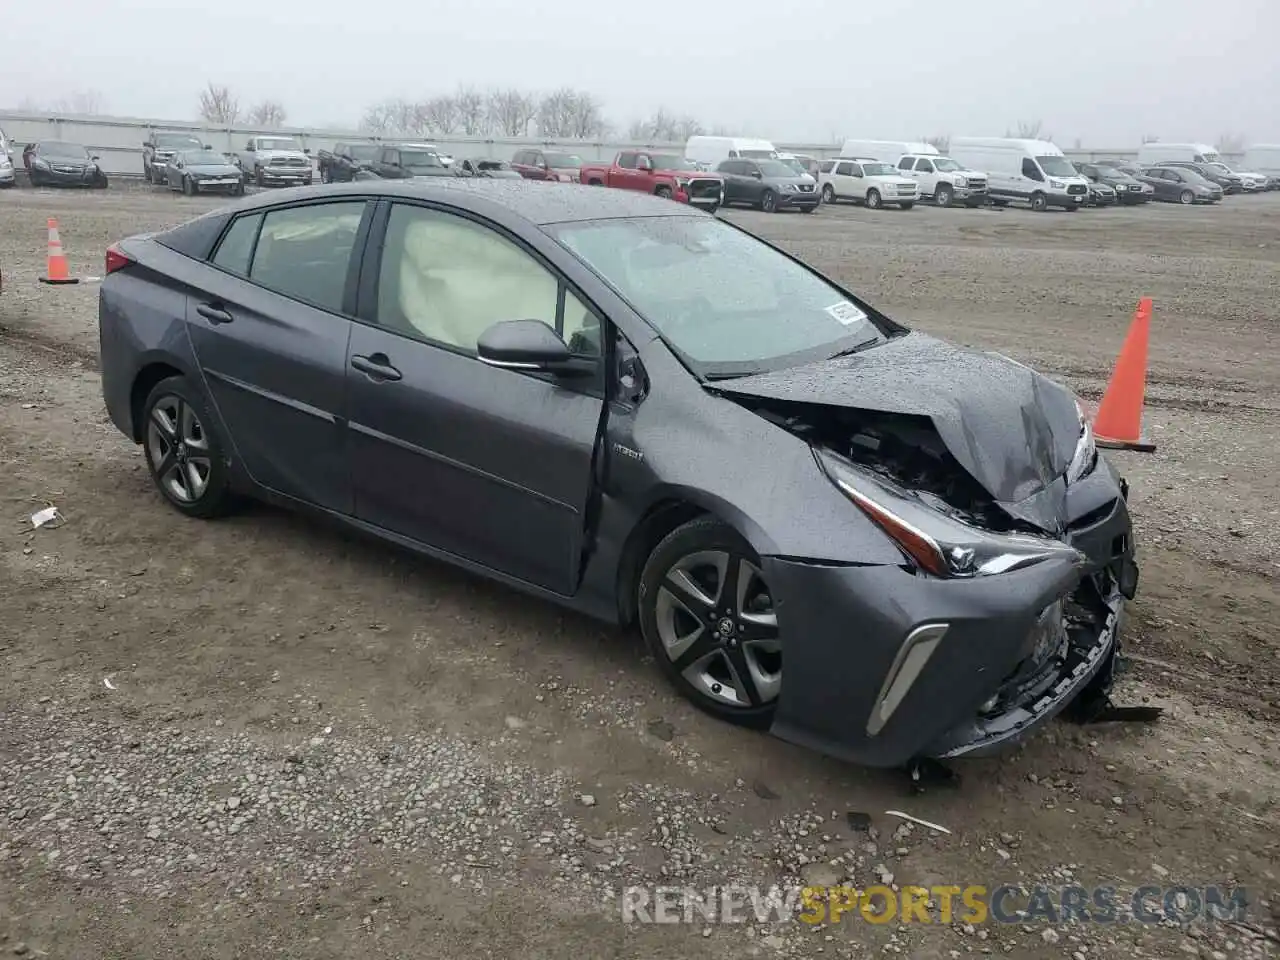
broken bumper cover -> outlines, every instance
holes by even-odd
[[[1012,745],[1070,706],[1081,694],[1109,688],[1118,647],[1117,630],[1124,598],[1136,590],[1137,572],[1123,487],[1101,460],[1098,475],[1082,486],[1091,507],[1067,539],[1089,559],[1085,567],[1054,560],[999,575],[967,579],[938,579],[904,567],[837,565],[775,557],[763,558],[786,644],[786,676],[772,730],[778,737],[857,764],[885,767],[899,766],[922,757],[946,758],[997,752]],[[910,657],[906,648],[920,639],[931,647],[914,665],[904,688],[890,693]],[[1047,645],[1040,627],[1049,615],[1060,608],[1062,631]]]

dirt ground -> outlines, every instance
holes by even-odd
[[[97,383],[96,287],[42,287],[46,217],[57,216],[74,273],[98,274],[109,241],[184,220],[214,203],[138,186],[106,192],[0,191],[0,660],[0,949],[56,958],[332,957],[805,957],[1230,958],[1275,955],[1280,914],[1280,644],[1275,633],[1280,521],[1280,195],[1230,198],[1219,207],[1075,212],[823,209],[815,216],[734,212],[729,216],[831,273],[906,324],[1032,363],[1097,399],[1141,295],[1155,298],[1146,424],[1156,454],[1112,453],[1131,482],[1143,580],[1126,629],[1132,663],[1119,699],[1168,708],[1155,726],[1053,727],[1010,756],[960,764],[961,783],[913,795],[899,775],[857,769],[703,717],[668,690],[638,640],[442,566],[264,507],[213,525],[182,519],[153,492],[139,452],[108,424]],[[1245,887],[1246,922],[1083,923],[1033,917],[1014,923],[795,923],[623,923],[616,897],[625,886],[832,883],[844,877],[857,884]],[[65,522],[33,531],[29,516],[51,503]],[[893,809],[948,827],[902,827]]]

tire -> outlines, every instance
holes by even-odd
[[[832,185],[829,183],[823,186],[822,195],[822,201],[825,203],[834,204],[836,201],[836,197]]]
[[[670,200],[672,196],[672,191],[668,186],[660,185],[654,189],[654,195],[660,198]]]
[[[183,375],[164,379],[154,387],[144,403],[142,425],[143,449],[149,472],[158,490],[170,505],[184,515],[206,519],[224,515],[234,509],[237,500],[230,487],[230,475],[223,442],[218,435],[203,395]]]
[[[265,180],[263,170],[259,167],[255,167],[254,171],[255,181],[256,185],[261,188],[265,186]]]
[[[182,183],[182,192],[184,195],[189,197],[194,195],[194,186],[189,177],[184,177]]]
[[[322,184],[329,184],[333,182],[332,174],[330,172],[328,168],[322,168],[320,172],[320,177]]]
[[[777,206],[777,198],[775,193],[771,190],[766,190],[762,195],[759,205],[761,210],[767,213],[772,213],[776,212]]]
[[[1185,205],[1190,205],[1194,203],[1194,194],[1189,190],[1184,190],[1180,195],[1179,202]]]
[[[954,189],[948,184],[943,183],[938,185],[935,190],[934,199],[935,206],[946,207],[950,206],[954,198]]]
[[[655,547],[645,563],[639,583],[637,599],[641,631],[661,670],[683,696],[710,715],[746,727],[764,730],[771,724],[781,687],[782,644],[778,635],[773,600],[760,572],[759,557],[737,532],[714,518],[695,519],[674,530]],[[736,582],[739,576],[749,577],[742,611],[737,609]],[[723,592],[730,598],[728,604],[716,604]]]
[[[882,198],[880,192],[874,188],[867,191],[864,203],[868,209],[880,209],[883,204]]]
[[[806,214],[810,214],[814,213],[817,208],[816,206],[805,206],[800,208],[801,213]]]
[[[1046,211],[1048,206],[1047,197],[1042,193],[1037,192],[1032,194],[1030,199],[1031,209],[1037,212],[1042,212]]]
[[[906,211],[911,210],[914,206],[914,202],[904,202],[899,204],[901,210]]]
[[[244,196],[245,190],[245,186],[243,181],[232,188],[231,195],[236,197],[240,197]]]
[[[603,181],[597,178],[593,178],[588,181],[588,185],[593,186],[604,186]]]

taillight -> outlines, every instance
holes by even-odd
[[[132,265],[135,261],[126,255],[116,246],[112,245],[106,250],[105,259],[105,271],[108,275],[116,271]]]

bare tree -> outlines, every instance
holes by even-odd
[[[402,134],[416,132],[420,129],[419,106],[402,99],[391,99],[368,107],[362,116],[359,126],[361,131],[375,135]]]
[[[98,115],[102,113],[105,101],[101,93],[95,90],[86,90],[76,92],[58,102],[55,106],[57,111],[81,115]]]
[[[238,99],[227,86],[209,82],[205,90],[201,92],[199,100],[199,113],[201,118],[207,122],[228,126],[234,124],[240,116],[240,105]]]
[[[490,130],[502,136],[515,137],[527,135],[531,124],[538,114],[538,103],[534,98],[516,89],[492,90],[488,95],[486,115]]]
[[[447,134],[455,132],[459,126],[460,116],[459,104],[454,96],[438,96],[426,100],[419,104],[417,111],[419,123],[415,132],[426,132],[438,134]]]
[[[607,127],[600,102],[590,93],[569,88],[562,88],[545,96],[540,102],[537,117],[539,135],[551,138],[561,137],[582,139],[605,134]]]
[[[939,151],[939,153],[945,155],[949,153],[950,139],[950,134],[941,134],[928,137],[923,137],[922,141],[932,146]]]
[[[1033,121],[1023,121],[1021,120],[1016,123],[1013,133],[1006,132],[1007,136],[1015,137],[1021,139],[1043,139],[1048,140],[1052,138],[1046,136],[1042,136],[1042,121],[1037,120]]]
[[[634,122],[630,126],[628,135],[630,139],[642,140],[648,142],[679,142],[705,132],[705,128],[696,118],[672,114],[664,108],[660,108],[657,112],[647,119]]]
[[[1219,135],[1216,145],[1220,153],[1229,154],[1239,154],[1245,152],[1247,137],[1242,134],[1235,134],[1228,132]]]
[[[485,94],[471,87],[461,87],[453,97],[457,108],[457,124],[463,134],[469,136],[478,136],[489,132],[489,121]]]
[[[268,99],[263,101],[251,108],[246,117],[246,121],[253,126],[270,129],[283,127],[287,117],[286,110],[280,102]]]

